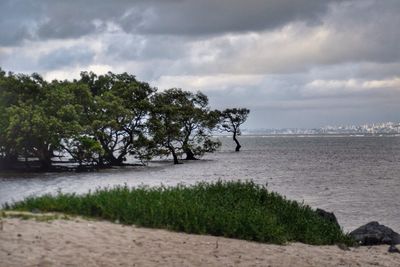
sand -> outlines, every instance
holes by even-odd
[[[312,246],[299,243],[293,243],[285,245],[271,245],[219,237],[195,235],[121,225],[102,221],[90,221],[79,218],[74,218],[67,220],[55,220],[47,222],[39,222],[33,219],[25,220],[14,218],[3,218],[0,227],[0,267],[25,266],[391,266],[400,266],[400,254],[387,253],[388,246],[380,246],[352,248],[348,251],[343,250],[336,246]]]

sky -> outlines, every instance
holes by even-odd
[[[313,128],[331,125],[347,125],[391,121],[400,122],[400,0],[227,0],[68,0],[0,0],[0,68],[18,73],[40,73],[46,80],[79,78],[80,71],[91,71],[101,74],[111,71],[117,73],[128,72],[162,90],[175,87],[191,91],[201,91],[209,97],[212,108],[244,107],[249,108],[251,112],[245,127],[249,129],[266,128]]]

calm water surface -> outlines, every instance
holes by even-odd
[[[347,136],[277,137],[241,136],[242,149],[240,153],[232,152],[234,145],[230,138],[221,138],[223,145],[218,153],[208,155],[202,160],[173,166],[170,162],[153,162],[147,167],[141,167],[107,170],[91,173],[0,174],[0,204],[19,200],[29,195],[39,195],[58,191],[83,193],[96,188],[121,184],[135,186],[143,184],[152,186],[159,185],[191,184],[201,181],[251,179],[260,184],[267,184],[270,189],[286,195],[290,199],[301,201],[314,207],[318,207],[335,212],[341,224],[347,232],[372,220],[376,220],[400,232],[400,137],[353,137]]]

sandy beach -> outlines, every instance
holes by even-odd
[[[0,267],[25,266],[389,266],[400,266],[400,254],[392,254],[387,252],[388,246],[382,246],[351,248],[347,251],[335,246],[312,246],[299,243],[293,243],[285,245],[271,245],[219,237],[195,235],[116,224],[110,222],[85,220],[80,218],[72,218],[68,220],[55,220],[42,222],[31,219],[25,220],[17,218],[3,218],[0,230]]]

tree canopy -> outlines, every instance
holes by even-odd
[[[241,125],[246,121],[248,116],[250,112],[250,110],[246,108],[229,108],[224,110],[223,110],[221,114],[221,121],[220,126],[223,131],[230,132],[233,134],[233,139],[236,144],[235,152],[236,150],[236,152],[240,151],[241,146],[237,138],[238,135],[241,135],[240,125]]]
[[[142,163],[155,157],[171,156],[176,164],[183,157],[188,160],[197,159],[208,152],[213,152],[220,146],[220,142],[212,135],[217,128],[240,135],[239,125],[247,119],[248,109],[228,109],[224,111],[211,110],[207,96],[199,91],[195,93],[176,88],[159,91],[145,82],[137,80],[135,76],[125,73],[120,74],[108,73],[101,76],[91,72],[82,72],[79,79],[71,81],[46,81],[38,74],[34,73],[30,75],[7,73],[0,69],[0,167],[9,167],[17,163],[29,167],[35,158],[43,170],[51,169],[55,161],[62,162],[68,161],[80,167],[87,166],[101,167],[127,164],[128,158],[135,159]]]
[[[118,74],[109,73],[105,75],[98,76],[93,73],[82,72],[79,83],[87,85],[94,99],[90,102],[85,115],[88,120],[89,130],[88,134],[92,135],[100,144],[104,152],[100,162],[101,164],[122,165],[128,154],[134,155],[141,159],[142,155],[139,152],[145,140],[146,134],[146,121],[151,107],[150,96],[154,94],[156,90],[145,83],[136,80],[135,76],[126,73]]]
[[[199,92],[193,93],[174,88],[155,94],[152,100],[153,106],[149,122],[149,128],[157,148],[158,154],[163,155],[172,155],[175,164],[178,164],[178,156],[186,153],[186,159],[193,160],[196,156],[200,156],[207,152],[213,152],[219,147],[220,143],[212,140],[212,131],[216,126],[218,122],[217,111],[210,111],[207,96]]]

